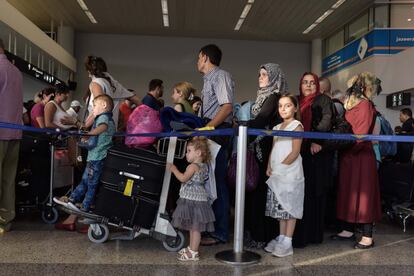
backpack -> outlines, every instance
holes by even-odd
[[[386,141],[379,141],[379,145],[381,156],[385,157],[389,156],[393,156],[396,155],[397,151],[397,144],[396,142]],[[382,115],[378,113],[377,118],[379,119],[381,127],[380,134],[381,135],[395,135],[390,123]]]

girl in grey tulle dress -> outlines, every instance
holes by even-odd
[[[188,247],[179,251],[178,256],[179,260],[184,261],[199,260],[198,250],[201,238],[201,232],[213,232],[215,217],[211,206],[208,201],[208,193],[206,192],[205,185],[208,180],[208,167],[206,163],[210,158],[210,153],[207,139],[203,137],[195,137],[188,143],[186,155],[187,160],[190,164],[187,166],[186,171],[182,173],[172,164],[166,165],[182,184],[180,191],[180,197],[177,202],[177,207],[174,212],[172,222],[173,226],[177,228],[189,231],[190,235],[190,243]]]

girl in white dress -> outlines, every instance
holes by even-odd
[[[266,205],[266,215],[275,218],[279,220],[280,234],[277,238],[269,242],[264,250],[278,257],[285,257],[293,254],[292,241],[292,237],[295,229],[296,219],[301,219],[303,212],[304,190],[304,177],[301,157],[300,153],[302,138],[282,137],[274,136],[273,145],[266,174],[270,177],[266,182],[268,185],[268,193]],[[299,108],[297,98],[292,95],[285,95],[280,98],[278,105],[278,109],[281,117],[284,121],[280,124],[274,127],[273,130],[290,131],[303,131],[303,125],[297,120],[296,120]]]

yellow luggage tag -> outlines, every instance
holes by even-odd
[[[123,193],[126,197],[127,196],[131,197],[132,193],[132,191],[134,180],[130,179],[127,179],[127,184],[126,182],[125,188]]]

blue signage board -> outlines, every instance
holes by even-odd
[[[410,29],[374,29],[363,37],[350,43],[343,48],[323,59],[322,64],[322,75],[325,76],[335,73],[372,55],[387,54],[395,54],[408,48],[414,46],[414,30]]]

